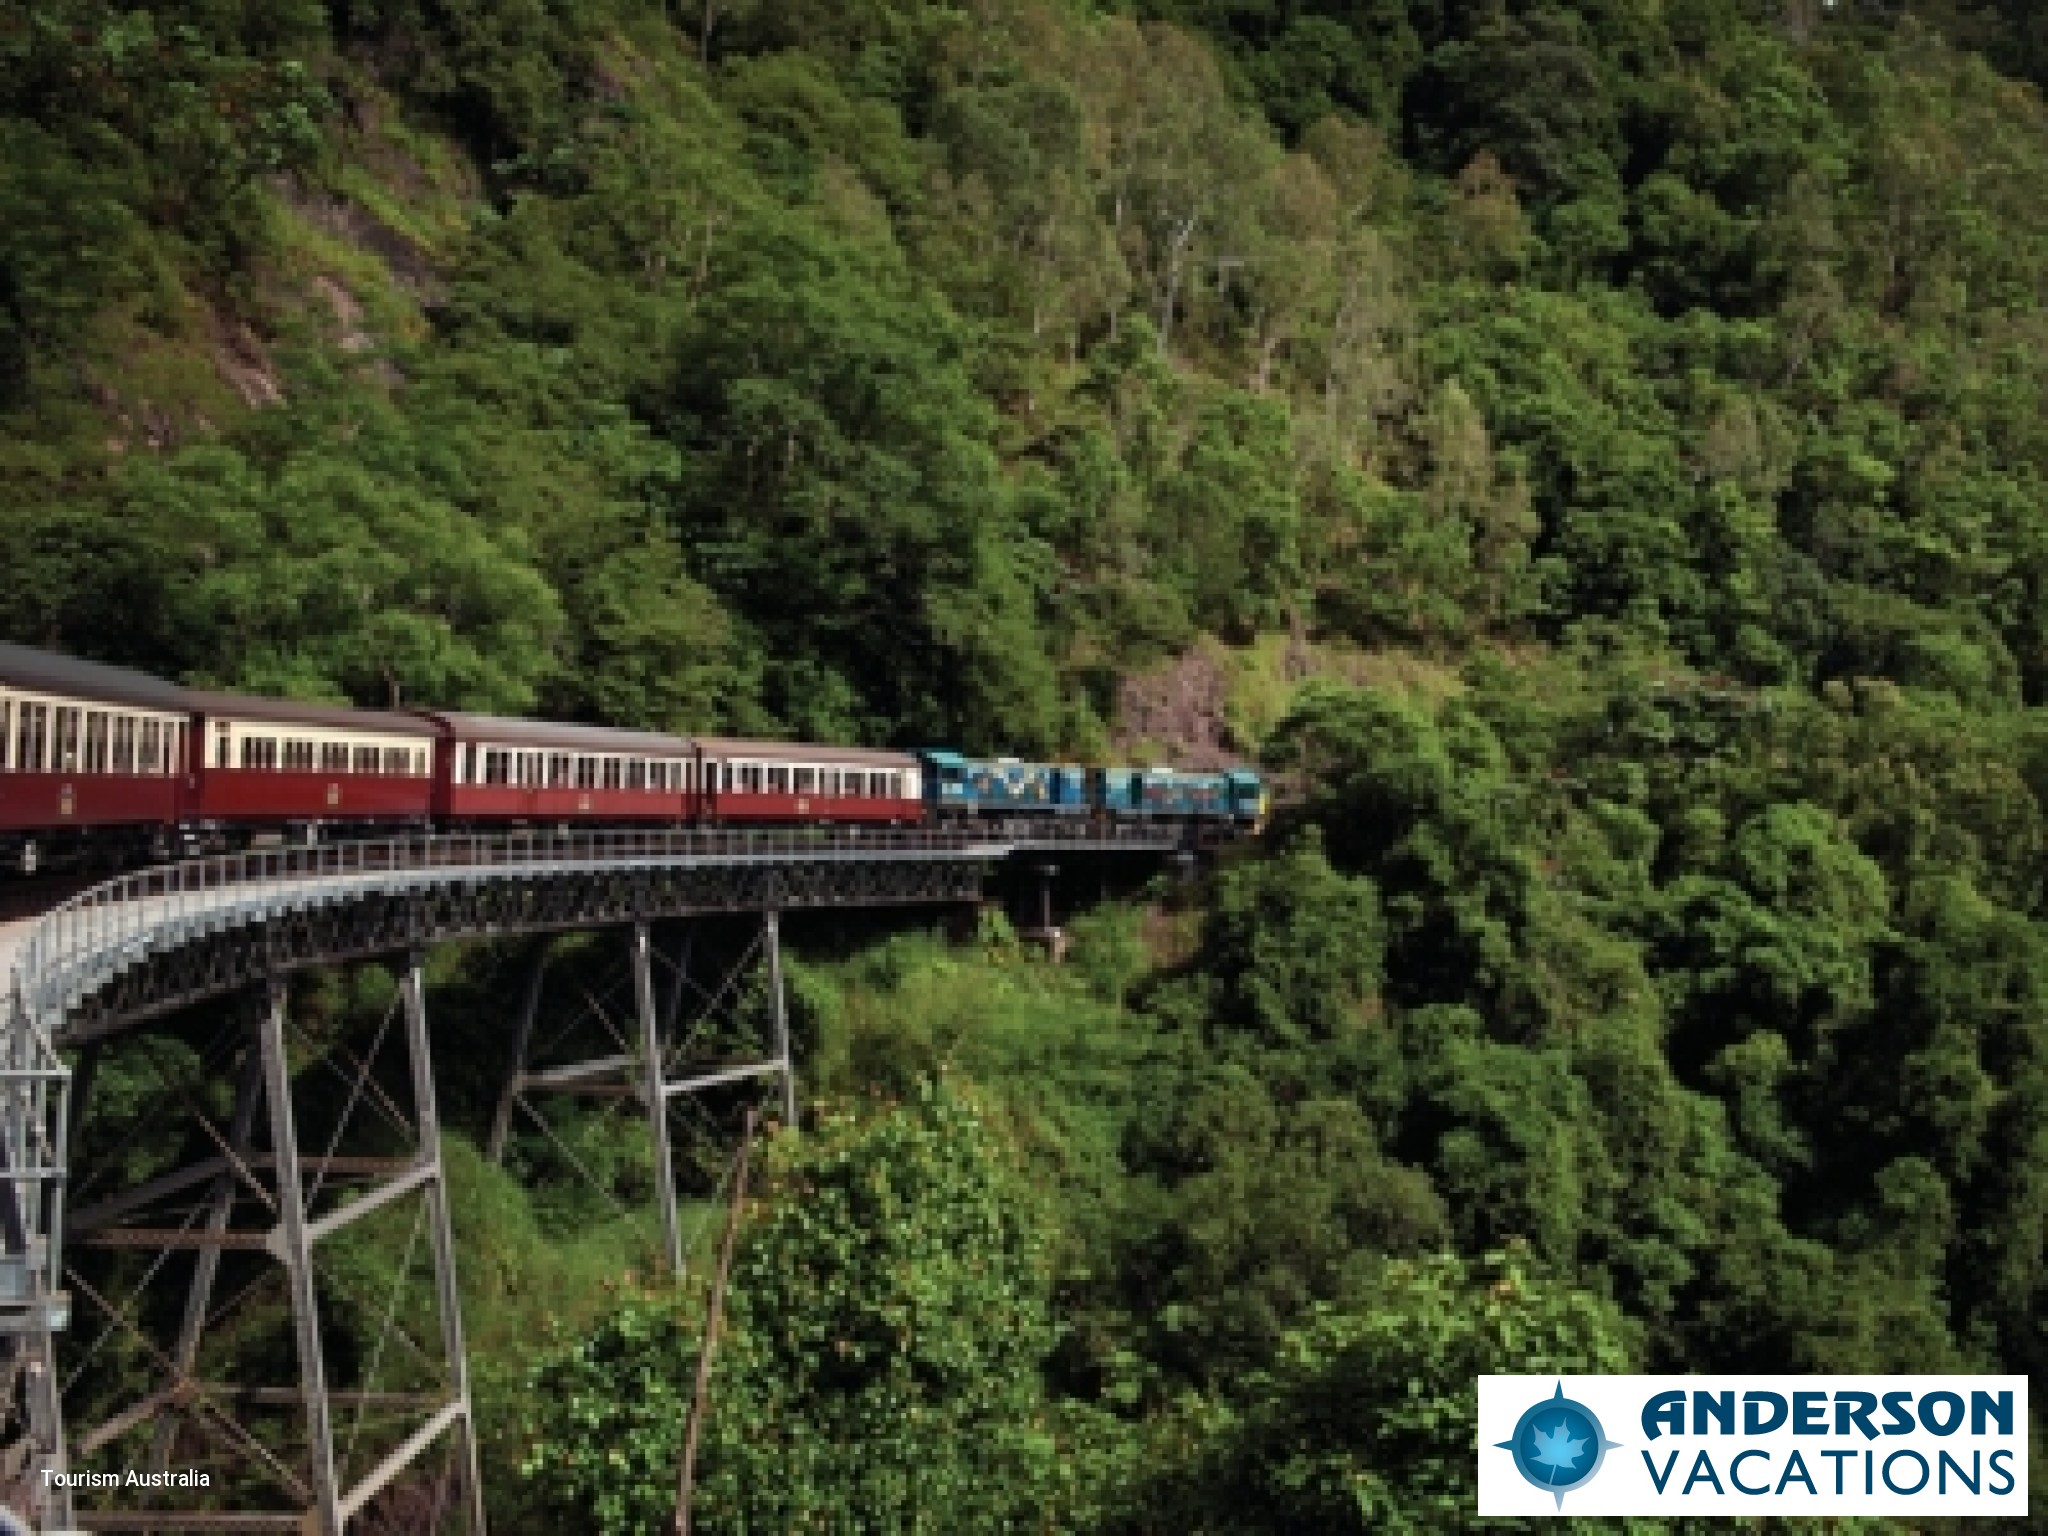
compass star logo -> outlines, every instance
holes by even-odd
[[[1495,1447],[1509,1450],[1523,1479],[1553,1494],[1560,1509],[1565,1494],[1588,1483],[1598,1471],[1607,1450],[1620,1445],[1607,1439],[1595,1414],[1581,1403],[1565,1398],[1560,1380],[1552,1397],[1540,1400],[1521,1415],[1512,1437]]]

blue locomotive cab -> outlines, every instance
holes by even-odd
[[[1239,769],[1225,773],[1230,818],[1233,823],[1256,830],[1262,826],[1269,806],[1267,793],[1260,775],[1253,771]]]
[[[925,750],[916,753],[924,769],[923,776],[926,805],[929,815],[936,819],[971,814],[973,810],[966,760],[957,753],[943,750]]]
[[[980,759],[942,750],[928,750],[918,754],[926,767],[927,803],[934,815],[940,818],[1005,815],[1085,815],[1089,807],[1085,775],[1081,769],[1069,766],[1025,762],[1012,758]]]
[[[1228,775],[1181,772],[1162,767],[1147,769],[1112,768],[1095,770],[1092,779],[1093,802],[1099,811],[1110,818],[1185,822],[1230,820],[1233,813]]]

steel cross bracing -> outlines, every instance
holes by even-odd
[[[0,927],[0,1356],[0,1503],[37,1494],[38,1472],[66,1468],[55,1334],[69,1323],[63,1251],[69,1075],[57,1049],[82,1050],[85,1071],[101,1043],[193,1003],[253,986],[266,1002],[243,1058],[244,1089],[229,1133],[210,1128],[222,1156],[160,1188],[129,1191],[117,1222],[101,1206],[90,1243],[196,1253],[183,1326],[163,1365],[169,1386],[94,1428],[81,1447],[151,1426],[150,1464],[160,1470],[178,1426],[229,1435],[219,1398],[261,1401],[282,1391],[198,1384],[192,1376],[221,1255],[260,1248],[284,1264],[298,1333],[307,1448],[304,1474],[281,1469],[277,1485],[300,1505],[295,1513],[223,1515],[197,1525],[171,1514],[82,1516],[101,1529],[291,1528],[334,1531],[427,1449],[453,1435],[455,1480],[472,1529],[482,1528],[444,1188],[441,1182],[418,960],[424,947],[456,938],[629,925],[638,1041],[614,1059],[529,1072],[530,1006],[492,1148],[501,1153],[511,1109],[576,1082],[602,1092],[606,1074],[645,1106],[655,1144],[665,1257],[681,1262],[673,1167],[667,1152],[670,1106],[713,1087],[754,1078],[779,1079],[785,1120],[795,1119],[794,1077],[780,975],[778,912],[815,907],[954,903],[978,900],[987,869],[1009,855],[1035,851],[1165,853],[1188,845],[1178,827],[1025,824],[920,830],[638,831],[438,836],[260,851],[169,866],[111,881],[56,908],[27,929]],[[388,954],[408,954],[405,1019],[416,1095],[416,1159],[356,1201],[367,1212],[416,1194],[431,1237],[448,1382],[432,1414],[352,1487],[342,1487],[333,1468],[333,1395],[324,1383],[310,1251],[339,1213],[310,1217],[302,1179],[361,1176],[378,1158],[303,1158],[294,1135],[284,1049],[286,978],[296,970]],[[648,928],[656,919],[763,913],[758,952],[768,971],[768,1054],[687,1062],[677,1013],[692,994],[714,1013],[739,971],[711,991],[692,975],[688,947],[676,962],[656,955]],[[162,1195],[203,1186],[208,1203],[173,1230],[128,1221]],[[256,1196],[275,1220],[260,1239],[228,1225],[235,1202]],[[246,1146],[260,1078],[273,1149],[267,1157]],[[39,1502],[42,1518],[63,1525],[73,1513],[61,1491]],[[654,970],[658,962],[674,975],[657,1021]]]
[[[77,1463],[208,1472],[208,1490],[125,1488],[50,1498],[41,1514],[53,1526],[84,1529],[337,1531],[373,1507],[384,1522],[439,1529],[444,1517],[481,1536],[481,1493],[427,1024],[422,956],[404,957],[396,993],[364,1054],[296,1025],[287,981],[274,977],[197,1058],[166,1053],[152,1122],[192,1120],[216,1154],[104,1194],[73,1214],[71,1250],[111,1250],[90,1274],[67,1264],[67,1281],[78,1299],[78,1346],[60,1356]],[[300,1086],[319,1066],[340,1072],[347,1090],[339,1108],[305,1121]],[[365,1349],[334,1351],[336,1309],[371,1319]],[[220,1117],[213,1086],[233,1080],[232,1110]],[[135,1397],[136,1376],[154,1377],[154,1386]],[[144,1126],[130,1126],[132,1144],[152,1138]],[[174,1342],[160,1321],[176,1316]]]

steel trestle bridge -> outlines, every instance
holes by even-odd
[[[502,1158],[513,1119],[546,1093],[606,1094],[646,1106],[666,1262],[679,1269],[682,1251],[668,1109],[689,1096],[754,1079],[779,1080],[783,1121],[796,1119],[795,1079],[782,986],[779,916],[804,909],[974,904],[995,866],[1016,856],[1173,855],[1193,850],[1176,825],[1016,822],[955,828],[593,831],[441,835],[260,850],[151,868],[97,886],[28,923],[0,927],[0,1431],[19,1421],[13,1446],[0,1443],[0,1485],[50,1530],[281,1530],[337,1535],[436,1446],[447,1460],[431,1511],[483,1536],[483,1509],[425,1009],[424,953],[453,940],[614,928],[628,933],[631,1015],[601,1056],[543,1065],[536,1036],[547,951],[541,941],[512,1035],[512,1069],[489,1134],[491,1159]],[[248,999],[221,1070],[236,1084],[224,1125],[197,1115],[213,1154],[67,1213],[73,1116],[101,1047],[194,1004],[233,995]],[[329,1381],[313,1250],[359,1220],[405,1202],[429,1247],[439,1350],[413,1391],[347,1391]],[[295,1122],[291,977],[325,966],[398,958],[399,990],[322,1153],[309,1155]],[[179,1433],[264,1472],[276,1500],[264,1509],[147,1507],[150,1493],[87,1511],[65,1485],[71,1454],[84,1459],[116,1443],[146,1445],[149,1470],[166,1474]],[[299,1381],[290,1388],[204,1380],[200,1344],[221,1325],[222,1262],[273,1259],[287,1292]],[[106,1331],[163,1378],[163,1385],[74,1438],[66,1431],[58,1337],[70,1326],[73,1298],[107,1319]],[[746,993],[765,1005],[760,1049],[692,1060],[691,1029]],[[194,1254],[175,1342],[167,1349],[143,1336],[140,1293],[174,1253]],[[155,1252],[134,1298],[101,1296],[66,1261],[67,1246]],[[727,973],[706,975],[693,924],[715,919],[759,925]],[[380,1156],[338,1154],[348,1115],[367,1103],[385,1116]],[[287,1449],[244,1428],[237,1415],[267,1406],[298,1414]],[[387,1039],[403,1049],[410,1110],[380,1088],[374,1067]],[[349,1465],[367,1414],[397,1425]],[[673,955],[656,943],[654,924],[682,925]]]

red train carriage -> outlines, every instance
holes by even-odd
[[[0,861],[23,872],[34,873],[48,857],[88,850],[136,851],[165,848],[179,815],[188,713],[182,689],[143,674],[0,643]]]
[[[368,833],[424,826],[432,813],[433,759],[440,731],[415,715],[235,695],[184,691],[192,715],[191,784],[183,814],[192,831],[209,840],[237,840],[275,830],[311,842],[326,828]]]
[[[695,754],[691,742],[670,735],[435,711],[424,716],[440,728],[443,738],[435,770],[434,815],[447,826],[492,823],[556,824],[607,823],[676,824],[693,815]]]
[[[698,737],[701,813],[707,820],[725,822],[752,821],[895,824],[920,822],[923,814],[919,763],[910,754],[798,743]]]

